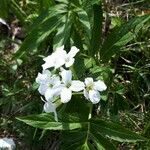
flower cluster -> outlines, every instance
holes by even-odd
[[[56,51],[49,56],[45,58],[44,59],[45,63],[42,65],[43,69],[42,73],[38,73],[38,75],[36,79],[36,81],[39,85],[38,92],[45,97],[45,100],[42,100],[45,102],[44,107],[44,111],[47,112],[54,112],[55,116],[55,120],[57,120],[57,115],[54,102],[59,98],[62,103],[66,103],[71,100],[71,99],[73,92],[79,92],[83,91],[83,93],[86,99],[90,101],[94,104],[98,103],[100,100],[100,91],[106,90],[107,87],[103,81],[99,80],[95,82],[94,83],[93,78],[89,77],[84,79],[86,80],[83,82],[79,80],[75,80],[71,79],[73,78],[72,72],[69,68],[74,64],[75,58],[74,60],[75,55],[80,51],[75,46],[71,47],[71,49],[69,53],[68,53],[64,50],[64,46],[57,48]]]

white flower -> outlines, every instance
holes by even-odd
[[[38,90],[40,94],[45,96],[46,100],[52,100],[53,97],[59,95],[57,94],[60,89],[61,91],[61,84],[60,77],[56,75],[51,75],[50,71],[46,70],[43,70],[42,74],[40,73],[38,73],[38,75],[36,79],[36,81],[39,85],[39,86]]]
[[[44,109],[44,112],[49,113],[53,112],[54,113],[55,121],[58,121],[57,112],[56,113],[56,108],[55,104],[51,101],[45,101],[41,96],[42,101],[45,102],[43,109]]]
[[[36,79],[36,81],[38,84],[42,84],[43,83],[48,81],[46,80],[49,80],[51,76],[51,72],[48,70],[43,70],[42,74],[40,73],[38,73],[38,75]]]
[[[67,66],[67,68],[73,65],[74,61],[74,58],[77,53],[78,51],[79,53],[79,48],[78,50],[75,46],[71,47],[71,49],[69,53],[68,53],[64,50],[64,46],[62,46],[58,48],[57,47],[56,51],[49,56],[45,58],[44,59],[45,63],[42,66],[44,70],[48,68],[54,67],[56,69],[60,68],[61,66],[65,65],[66,68]]]
[[[85,80],[85,84],[86,86],[84,90],[84,95],[86,98],[87,99],[88,99],[94,104],[98,103],[100,100],[100,93],[98,92],[106,90],[107,87],[106,86],[104,82],[100,80],[99,80],[95,82],[94,83],[93,78],[86,78]]]
[[[45,99],[48,101],[54,101],[55,99],[56,97],[57,99],[58,95],[59,97],[62,90],[63,87],[64,89],[64,85],[62,84],[58,84],[60,85],[54,85],[52,88],[48,88],[45,93]]]
[[[72,74],[71,70],[63,70],[61,73],[62,81],[64,85],[60,94],[61,100],[62,103],[66,103],[71,100],[72,95],[72,91],[77,92],[78,92],[84,89],[84,85],[85,87],[84,83],[78,80],[72,80]]]
[[[65,67],[67,68],[73,65],[75,58],[74,60],[75,55],[79,52],[79,48],[78,50],[75,46],[72,46],[70,51],[67,55],[66,53],[65,62]]]
[[[46,63],[42,65],[42,66],[44,70],[48,68],[54,67],[56,69],[64,65],[65,63],[66,51],[64,50],[64,46],[62,46],[58,48],[57,47],[56,51],[49,56],[43,59],[45,62]]]
[[[44,106],[44,110],[46,113],[50,113],[53,112],[55,117],[55,121],[59,121],[58,120],[56,109],[55,104],[54,104],[50,101],[46,101],[48,102],[45,102]]]
[[[44,95],[48,87],[48,83],[50,79],[51,81],[51,72],[47,70],[43,70],[42,74],[40,73],[38,73],[38,75],[36,79],[36,81],[39,85],[39,86],[38,90],[41,95]]]

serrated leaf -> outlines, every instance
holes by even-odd
[[[55,5],[55,0],[50,0],[52,1],[48,0],[43,0],[45,1],[41,0],[39,1],[40,3],[40,8],[43,9],[47,9],[52,6]]]
[[[8,11],[10,3],[9,2],[9,1],[4,0],[0,0],[0,11],[1,9],[0,14],[0,18],[6,19],[8,16],[8,12],[10,11]]]
[[[81,36],[79,32],[74,25],[74,23],[72,27],[73,35],[72,33],[73,36],[72,37],[74,42],[74,46],[75,44],[77,48],[78,47],[80,50],[81,52],[83,49],[82,39]]]
[[[109,141],[109,140],[104,137],[100,134],[97,133],[97,129],[96,131],[94,127],[93,129],[91,125],[92,138],[94,139],[95,146],[96,144],[97,149],[106,150],[104,149],[108,150],[106,149],[112,150],[116,150],[115,146],[110,142]]]
[[[13,0],[11,0],[10,4],[11,2],[11,5],[10,6],[12,11],[21,22],[23,24],[25,21],[25,19],[27,16],[25,12],[26,11],[23,11],[19,5]]]
[[[82,8],[77,8],[77,10],[76,11],[80,22],[82,26],[84,31],[86,32],[84,33],[88,36],[86,37],[89,42],[91,38],[91,28],[89,19],[88,15],[85,10],[81,9]]]
[[[144,15],[146,16],[138,17],[137,17],[131,20],[127,23],[123,25],[115,30],[109,35],[108,36],[104,43],[103,43],[102,47],[100,51],[100,55],[103,62],[108,62],[113,55],[118,53],[121,47],[122,47],[128,43],[132,40],[133,40],[135,36],[142,28],[144,24],[150,20],[150,16],[148,15]]]
[[[130,131],[123,127],[115,123],[110,122],[106,122],[102,120],[91,120],[91,123],[93,127],[98,132],[96,133],[100,134],[104,136],[120,142],[132,142],[143,141],[147,139],[143,137],[131,131]]]
[[[60,5],[56,5],[51,7],[47,10],[41,12],[41,13],[29,28],[30,33],[33,29],[34,29],[42,24],[47,20],[53,17],[58,16],[58,15],[67,13],[67,5],[63,4],[58,4]]]
[[[57,27],[58,27],[61,22],[61,19],[64,17],[60,15],[61,16],[53,17],[47,20],[40,25],[36,28],[31,31],[31,32],[24,41],[20,48],[15,55],[15,57],[21,57],[23,53],[30,52],[31,50],[31,52],[36,49],[37,49],[37,48],[43,40],[44,41],[56,28]]]
[[[72,21],[70,20],[72,20],[71,16],[72,18],[72,14],[73,13],[69,12],[62,18],[62,21],[60,25],[57,29],[57,32],[54,38],[54,44],[53,48],[56,49],[56,47],[61,47],[59,46],[65,45],[68,40],[69,39],[72,25]]]
[[[86,131],[79,130],[77,131],[63,132],[63,134],[62,139],[63,137],[61,148],[64,150],[76,149],[80,149],[85,143],[85,140],[87,135]]]
[[[63,118],[57,122],[54,119],[52,115],[48,114],[32,115],[27,117],[23,117],[17,118],[17,119],[26,123],[27,124],[37,128],[53,130],[62,130],[63,134],[62,149],[66,150],[73,149],[84,149],[82,150],[91,149],[95,150],[104,149],[108,150],[106,149],[114,150],[116,149],[114,145],[110,142],[108,138],[121,142],[133,142],[144,141],[147,139],[143,137],[134,133],[115,123],[110,122],[106,122],[102,120],[94,119],[87,121],[85,119],[83,123],[79,118],[74,116],[64,116],[64,115],[70,113],[68,112],[72,112],[72,109],[70,111],[62,114]],[[69,122],[68,120],[69,117]]]
[[[102,29],[102,16],[103,18],[102,6],[100,5],[95,4],[94,6],[93,4],[93,10],[94,16],[93,21],[94,19],[93,24],[92,33],[91,44],[90,51],[92,56],[94,56],[99,50],[101,45]]]
[[[27,124],[36,128],[38,128],[46,130],[71,130],[80,128],[88,123],[84,122],[83,121],[83,125],[81,122],[72,122],[72,124],[70,120],[70,122],[64,122],[60,120],[57,123],[54,119],[54,116],[50,115],[51,114],[47,114],[43,113],[45,114],[33,115],[32,115],[24,117],[18,117],[17,119]]]

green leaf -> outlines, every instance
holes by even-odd
[[[115,93],[114,95],[113,108],[113,112],[116,116],[117,115],[119,110],[124,111],[122,110],[127,110],[129,107],[129,105],[125,99],[121,94]]]
[[[69,3],[68,0],[55,0],[61,3],[68,4]]]
[[[73,122],[71,124],[71,119],[70,122],[62,122],[60,119],[57,123],[54,119],[54,115],[53,117],[52,115],[43,113],[43,114],[36,115],[32,115],[24,117],[18,117],[17,119],[27,124],[36,128],[44,129],[45,130],[49,129],[50,130],[71,130],[80,128],[88,123],[84,122],[83,121],[83,125],[81,122],[75,122],[75,118],[73,118]]]
[[[95,120],[91,120],[91,123],[93,127],[97,133],[102,135],[104,136],[120,142],[132,142],[143,141],[147,139],[143,137],[131,131],[130,131],[123,127],[115,123],[110,122],[106,122],[102,120],[98,120],[94,119]]]
[[[75,61],[74,66],[74,68],[75,72],[79,79],[82,79],[83,77],[83,75],[85,75],[86,68],[85,67],[84,57],[82,56],[78,56]]]
[[[19,120],[25,122],[25,123],[34,127],[39,128],[46,130],[48,129],[51,130],[59,130],[63,131],[62,134],[62,142],[61,149],[67,150],[74,149],[81,149],[86,150],[88,149],[93,150],[106,149],[115,150],[116,148],[108,138],[121,142],[135,142],[147,140],[145,138],[140,136],[135,133],[130,131],[119,125],[115,123],[110,122],[97,119],[92,119],[88,120],[87,111],[89,111],[89,106],[83,100],[78,97],[78,98],[66,104],[63,108],[59,110],[59,122],[55,121],[53,116],[49,114],[31,115],[31,116],[16,118]]]
[[[76,121],[81,122],[87,122],[88,120],[89,111],[89,107],[90,107],[88,103],[86,103],[86,101],[83,96],[78,95],[74,95],[76,96],[73,96],[70,102],[64,105],[63,106],[59,111],[59,116],[61,119],[62,120],[66,122],[66,121],[70,121],[70,118],[72,121],[73,117],[74,117]],[[84,116],[83,114],[84,111]]]
[[[0,18],[6,19],[8,16],[8,14],[9,10],[8,12],[9,6],[9,1],[5,0],[0,0]]]
[[[103,15],[101,3],[100,5],[94,4],[96,5],[93,5],[94,18],[92,32],[91,44],[90,51],[92,56],[94,56],[99,50],[101,45],[102,29],[102,19]]]
[[[69,40],[70,36],[71,29],[72,25],[72,21],[70,20],[72,20],[71,16],[72,18],[72,14],[71,12],[67,12],[69,13],[67,14],[62,18],[62,22],[61,23],[57,29],[57,32],[54,38],[54,44],[53,48],[56,49],[56,47],[59,47],[66,44],[67,41]]]
[[[39,0],[40,6],[40,10],[41,8],[43,12],[43,9],[47,9],[52,6],[55,5],[55,0],[46,0],[42,1],[44,0]]]
[[[91,36],[91,28],[89,19],[88,15],[85,10],[84,10],[81,8],[77,8],[76,10],[79,21],[80,22],[82,27],[84,28],[82,29],[86,32],[83,34],[87,35],[84,37],[86,38],[88,43],[90,42]]]
[[[73,34],[72,32],[72,37],[74,42],[74,46],[75,44],[77,48],[78,47],[80,50],[81,52],[83,49],[83,41],[81,37],[80,33],[76,28],[74,24],[73,24],[72,28]]]
[[[95,64],[95,60],[91,57],[92,58],[85,58],[84,60],[84,64],[86,69],[92,68]]]
[[[98,150],[100,149],[101,150],[107,149],[106,150],[108,149],[111,150],[116,150],[115,146],[110,142],[109,141],[109,140],[101,135],[102,134],[97,133],[97,129],[96,131],[95,128],[91,128],[92,135],[91,133],[91,135],[94,140],[93,140]]]
[[[59,15],[61,16],[53,17],[47,20],[40,25],[36,28],[32,30],[24,41],[20,48],[15,55],[15,57],[21,57],[24,53],[29,52],[31,52],[38,48],[38,47],[42,41],[44,41],[54,30],[55,32],[56,27],[58,27],[61,22],[61,21],[63,17],[63,16]]]
[[[26,53],[35,51],[39,46],[52,32],[56,31],[57,27],[59,27],[59,26],[63,21],[67,11],[66,6],[65,4],[60,4],[49,8],[49,10],[43,12],[37,19],[30,28],[31,28],[30,32],[29,33],[21,46],[21,48],[16,52],[15,57],[22,57],[23,54]]]
[[[46,21],[53,17],[58,16],[61,14],[63,14],[67,13],[67,5],[63,4],[58,4],[60,5],[56,5],[51,7],[47,10],[41,12],[41,13],[29,28],[30,33],[33,29],[34,29],[41,25],[42,24]]]
[[[25,18],[28,16],[26,14],[21,8],[15,1],[16,0],[11,0],[11,5],[10,5],[12,13],[14,13],[18,19],[19,19],[22,24],[25,22]]]
[[[85,142],[85,141],[87,134],[87,132],[86,131],[78,130],[76,131],[63,132],[62,139],[63,139],[62,142],[61,148],[65,150],[76,149],[81,149],[81,146],[83,150],[83,145],[87,144]]]
[[[111,58],[113,55],[118,53],[121,47],[122,47],[134,39],[137,34],[142,28],[144,24],[150,20],[150,16],[148,15],[144,15],[146,16],[137,17],[131,20],[127,23],[118,28],[117,28],[109,35],[108,36],[104,43],[103,43],[102,47],[100,51],[100,55],[103,62],[108,62]]]

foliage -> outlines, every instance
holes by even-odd
[[[27,33],[24,40],[17,38],[11,38],[15,35],[6,27],[8,34],[4,33],[0,35],[0,54],[2,58],[0,61],[0,67],[1,71],[0,78],[1,86],[0,110],[1,114],[0,119],[1,132],[5,130],[12,133],[11,128],[21,139],[21,134],[25,134],[29,147],[37,140],[42,139],[37,146],[35,143],[34,148],[41,148],[40,144],[46,143],[46,139],[49,137],[49,133],[55,134],[59,137],[57,143],[59,149],[79,149],[88,150],[111,149],[118,149],[122,146],[129,149],[133,146],[138,149],[148,149],[149,145],[149,135],[150,130],[149,119],[150,113],[149,108],[150,82],[149,78],[150,74],[150,64],[149,42],[150,14],[145,14],[140,16],[135,13],[129,16],[129,20],[127,22],[124,16],[114,17],[109,14],[109,5],[103,1],[95,0],[55,0],[51,1],[47,0],[29,1],[13,0],[9,1],[1,0],[0,5],[1,10],[0,17],[6,20],[9,24],[12,18],[16,18]],[[74,95],[70,102],[66,104],[59,104],[57,108],[58,116],[58,122],[55,121],[53,115],[48,113],[42,113],[42,104],[40,97],[37,93],[37,87],[35,80],[37,73],[41,70],[42,58],[48,55],[58,47],[64,45],[67,52],[73,44],[80,49],[73,67],[74,77],[82,80],[86,77],[92,77],[98,80],[104,80],[107,85],[107,91],[102,93],[100,103],[94,105],[87,101],[80,95]],[[126,5],[121,7],[121,9],[130,7],[133,8],[140,5],[131,2]],[[108,33],[106,27],[109,20],[110,22]],[[25,128],[31,134],[27,135]],[[31,138],[35,131],[34,140]],[[39,129],[30,128],[29,125]],[[16,115],[19,121],[15,120]],[[13,46],[10,51],[9,46]],[[21,121],[27,124],[27,125],[20,122]]]

